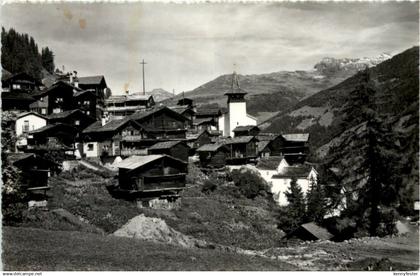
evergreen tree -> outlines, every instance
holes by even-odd
[[[319,182],[319,179],[318,181],[311,176],[309,190],[307,194],[307,206],[306,219],[309,221],[313,221],[321,223],[323,219],[326,212],[326,204],[325,193],[323,188]]]
[[[330,167],[339,166],[341,171],[341,180],[346,179],[345,188],[352,196],[347,198],[347,209],[345,213],[346,217],[355,219],[358,231],[374,235],[382,235],[391,234],[394,230],[396,208],[399,203],[398,195],[401,184],[400,169],[397,153],[399,149],[395,142],[398,138],[397,134],[393,132],[392,127],[381,119],[375,87],[370,78],[369,70],[360,73],[360,83],[349,96],[350,101],[345,109],[346,113],[344,122],[356,122],[359,126],[358,134],[347,137],[345,144],[341,144],[329,150],[336,153],[331,155]]]
[[[306,210],[304,195],[300,186],[298,185],[297,180],[294,176],[290,183],[290,187],[288,191],[285,192],[286,197],[288,202],[289,202],[288,207],[287,205],[288,214],[293,221],[292,226],[295,227],[299,226],[304,221]]]
[[[7,31],[2,26],[1,37],[1,63],[3,68],[14,74],[23,72],[37,79],[42,78],[42,69],[45,63],[47,71],[52,72],[54,69],[54,57],[52,51],[42,49],[43,53],[39,53],[38,45],[36,44],[34,39],[26,34],[19,34],[12,28]]]

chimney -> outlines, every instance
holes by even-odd
[[[107,123],[107,119],[104,115],[101,119],[101,126],[103,126]]]
[[[72,84],[73,84],[73,74],[71,73],[69,73],[69,83]]]
[[[79,81],[77,75],[77,71],[73,71],[74,75],[73,81],[73,85],[77,88],[79,88]]]

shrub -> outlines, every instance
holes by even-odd
[[[247,198],[253,199],[259,195],[266,196],[270,194],[270,188],[266,181],[260,176],[256,173],[250,170],[244,169],[239,170],[235,169],[229,174],[231,175],[225,178],[232,179],[234,183],[239,189],[242,195],[243,195]]]
[[[206,180],[205,179],[204,184],[201,190],[202,192],[208,194],[215,191],[217,189],[217,185],[212,181],[210,180]]]

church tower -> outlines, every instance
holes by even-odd
[[[223,135],[233,137],[233,131],[237,126],[256,125],[257,123],[255,119],[251,116],[247,114],[245,96],[247,93],[240,88],[238,77],[236,73],[237,72],[233,72],[232,77],[231,89],[230,92],[224,94],[229,97],[227,102],[228,106],[228,112],[225,116],[224,128]]]

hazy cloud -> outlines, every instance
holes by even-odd
[[[7,28],[13,27],[19,32],[27,33],[34,37],[41,48],[47,46],[55,52],[57,68],[66,65],[66,70],[77,70],[81,75],[104,74],[114,93],[122,93],[127,86],[133,92],[141,89],[141,74],[140,59],[146,59],[146,87],[150,89],[160,87],[170,91],[174,88],[178,92],[192,89],[222,74],[232,72],[234,62],[240,74],[254,74],[284,70],[309,69],[324,56],[343,57],[375,56],[383,52],[395,54],[417,44],[419,39],[418,34],[419,2],[319,3],[296,3],[240,4],[236,3],[188,4],[137,3],[125,4],[97,3],[83,4],[72,3],[52,4],[10,4],[2,6],[1,15],[2,25]]]

